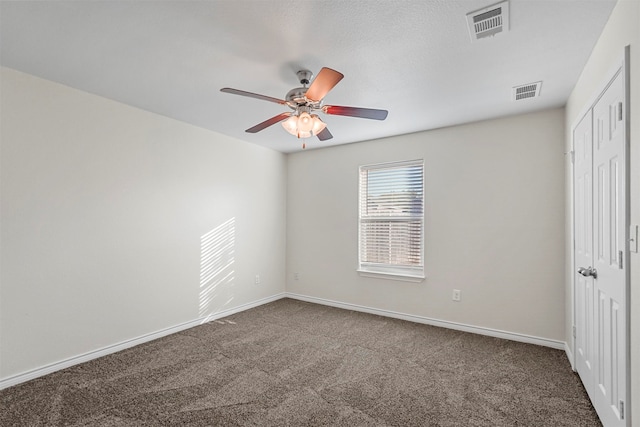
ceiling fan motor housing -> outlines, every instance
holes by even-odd
[[[307,91],[307,87],[298,87],[300,88],[295,88],[291,90],[287,93],[285,97],[285,101],[291,105],[291,103],[298,105],[304,105],[307,101],[305,95]]]
[[[295,88],[289,91],[285,97],[285,101],[290,108],[299,112],[300,112],[302,108],[307,107],[306,110],[316,109],[320,109],[320,102],[311,100],[306,97],[308,89],[307,85],[310,83],[313,73],[309,70],[299,70],[296,74],[302,87]]]
[[[302,107],[308,107],[311,109],[320,109],[320,102],[315,102],[309,99],[305,96],[307,92],[308,88],[304,87],[298,87],[300,88],[295,88],[289,91],[285,97],[285,100],[288,106],[294,110],[296,110]]]

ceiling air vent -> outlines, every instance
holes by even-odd
[[[505,32],[509,30],[509,5],[508,1],[504,1],[473,12],[466,15],[470,34],[472,41],[493,36],[504,31]]]
[[[540,91],[542,82],[540,80],[539,82],[531,83],[524,85],[513,87],[512,92],[512,99],[516,101],[525,99],[530,98],[538,97],[540,95]]]

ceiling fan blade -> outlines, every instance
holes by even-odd
[[[315,101],[321,101],[326,95],[344,76],[343,74],[335,70],[325,67],[323,67],[315,78],[307,91],[305,96],[309,99]]]
[[[271,118],[252,127],[246,130],[245,132],[252,133],[256,133],[272,125],[282,121],[291,116],[291,113],[285,112]]]
[[[231,88],[222,88],[221,91],[222,92],[239,95],[254,98],[272,102],[280,104],[284,104],[287,103],[283,100],[276,98],[245,91]]]
[[[324,141],[333,138],[333,136],[330,132],[326,126],[321,132],[316,135],[319,140],[322,141]]]
[[[326,114],[347,116],[371,119],[378,120],[385,120],[388,114],[388,110],[383,110],[363,108],[354,107],[338,106],[333,106],[329,105],[322,108],[322,109]]]

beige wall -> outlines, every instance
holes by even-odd
[[[610,72],[621,60],[625,46],[631,45],[630,72],[631,86],[630,112],[631,120],[631,141],[630,164],[631,183],[630,187],[631,199],[631,224],[640,224],[640,46],[640,2],[636,0],[619,0],[574,89],[567,103],[566,110],[566,150],[571,148],[571,129],[577,122],[582,114],[607,81]],[[640,265],[640,255],[634,252],[631,256],[631,292],[630,296],[631,318],[631,351],[632,409],[635,422],[640,418]],[[567,207],[566,289],[566,331],[571,329],[573,314],[571,310],[571,241],[569,232],[572,228],[570,204],[571,196],[571,167],[566,163]],[[572,345],[571,339],[566,339]]]
[[[283,292],[284,288],[285,251],[286,155],[5,68],[1,75],[1,155],[1,208],[0,379],[46,365]],[[201,237],[211,232],[213,239],[201,248]],[[201,265],[209,268],[210,276],[201,276]],[[260,274],[261,285],[254,285],[255,274]],[[214,248],[223,248],[222,257],[213,253]]]
[[[485,328],[491,328],[564,342],[564,213],[563,162],[564,108],[372,141],[292,154],[288,162],[287,245],[287,291],[298,294]],[[425,160],[426,280],[419,284],[358,276],[357,272],[358,200],[358,169],[360,165],[421,158]],[[453,288],[462,290],[462,302],[453,302],[451,296]]]

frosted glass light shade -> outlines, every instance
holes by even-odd
[[[313,123],[312,133],[313,135],[317,135],[325,129],[326,125],[316,114],[312,115]]]
[[[313,128],[313,119],[310,114],[304,112],[299,115],[297,124],[298,126],[298,133],[305,133],[310,132]]]
[[[295,136],[298,136],[297,127],[298,117],[295,115],[291,115],[288,119],[282,122],[282,125],[285,130],[291,134]]]

